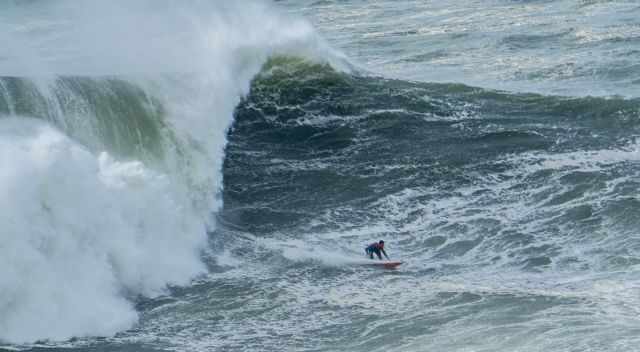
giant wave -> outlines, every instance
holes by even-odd
[[[41,2],[3,3],[0,40],[11,50],[0,61],[0,244],[0,340],[18,344],[46,339],[62,340],[75,336],[105,336],[132,326],[138,317],[131,300],[139,295],[152,296],[162,293],[168,285],[183,285],[206,270],[201,257],[206,248],[206,231],[212,229],[211,213],[220,208],[221,171],[227,130],[232,120],[233,110],[266,59],[276,53],[328,59],[331,52],[305,21],[285,19],[264,2],[230,3],[202,1],[188,2],[143,0],[132,2]]]

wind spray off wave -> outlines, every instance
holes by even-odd
[[[63,340],[74,336],[111,335],[134,324],[138,316],[129,297],[161,294],[167,285],[183,285],[206,270],[200,258],[206,244],[210,213],[222,206],[216,195],[221,186],[221,170],[227,130],[232,121],[233,110],[248,89],[251,79],[272,54],[327,58],[332,55],[305,21],[285,19],[263,2],[230,3],[221,1],[195,1],[191,2],[142,0],[107,2],[41,1],[1,4],[0,39],[10,50],[0,58],[0,315],[0,341],[22,343],[45,339]]]

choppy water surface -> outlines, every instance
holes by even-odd
[[[612,95],[639,96],[640,69],[637,63],[640,54],[638,50],[640,5],[634,1],[576,1],[572,0],[546,1],[375,1],[286,1],[282,2],[293,12],[309,17],[330,40],[370,70],[399,78],[433,82],[460,82],[476,86],[544,94],[577,95]]]
[[[191,5],[137,1],[122,14],[123,6],[57,7],[26,24],[17,25],[29,9],[49,9],[37,1],[24,5],[11,3],[7,36],[17,46],[31,48],[0,61],[0,207],[10,210],[1,214],[0,299],[0,340],[4,349],[178,351],[639,351],[640,263],[639,219],[640,133],[635,33],[638,5],[620,1],[365,2],[361,1],[251,2],[249,7],[202,1]],[[152,60],[143,70],[121,70],[148,58],[126,54],[105,58],[88,47],[83,67],[76,66],[77,53],[56,50],[59,38],[86,38],[87,28],[110,39],[110,31],[80,21],[86,30],[75,32],[72,23],[98,11],[114,14],[103,24],[137,27],[150,13],[155,20],[125,43],[160,51],[191,38],[185,50]],[[397,271],[364,267],[363,246],[384,238],[391,257],[405,262]],[[48,62],[38,53],[44,49],[58,53],[58,59]],[[114,50],[123,48],[118,37],[108,42]],[[156,24],[176,21],[172,32]],[[26,46],[20,35],[40,39]],[[175,60],[193,63],[182,70]]]

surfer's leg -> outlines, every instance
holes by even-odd
[[[370,257],[370,259],[373,259],[373,252],[368,246],[367,248],[366,246],[365,251],[366,256]]]

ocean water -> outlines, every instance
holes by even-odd
[[[0,2],[0,192],[0,350],[65,351],[640,351],[640,120],[640,4],[630,1],[363,1],[359,0],[211,1],[4,1]],[[396,271],[365,267],[364,246],[384,238],[390,258],[405,262]]]

